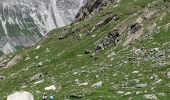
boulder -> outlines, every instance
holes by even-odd
[[[43,66],[43,62],[42,61],[38,63],[37,66],[39,67]]]
[[[101,81],[99,82],[98,82],[92,85],[91,87],[98,88],[102,87],[103,82]]]
[[[72,94],[71,93],[70,98],[82,98],[86,95],[82,94]]]
[[[0,76],[0,80],[4,80],[6,77],[4,76]]]
[[[85,54],[88,54],[92,52],[91,50],[85,49]]]
[[[112,20],[116,21],[120,18],[116,15],[114,15],[110,14],[112,15],[107,15],[104,19],[100,21],[92,28],[91,32],[95,31],[96,29],[101,27],[111,22]]]
[[[72,98],[76,99],[80,99],[84,97],[85,97],[85,96],[87,92],[85,91],[75,89],[71,91],[70,90],[70,94],[69,97]]]
[[[39,45],[35,48],[38,49],[42,46]]]
[[[34,81],[39,79],[43,77],[44,76],[43,73],[39,73],[35,75],[30,78],[30,81]]]
[[[118,15],[108,15],[105,19],[101,21],[96,24],[96,27],[100,27],[105,25],[110,22],[114,19],[114,20],[118,20],[120,18],[116,16]]]
[[[144,97],[145,99],[152,100],[156,100],[159,99],[155,96],[157,95],[152,94],[145,94]]]
[[[34,98],[32,94],[28,92],[24,91],[25,92],[16,92],[12,94],[7,97],[7,100],[34,100]]]
[[[136,86],[134,87],[139,88],[143,88],[147,86],[147,84],[136,84]]]
[[[56,86],[52,85],[44,88],[46,91],[54,90],[53,91],[57,89]]]
[[[84,82],[84,83],[79,84],[79,86],[87,86],[88,84],[88,82]]]
[[[167,77],[170,78],[170,71],[168,72],[167,73]]]

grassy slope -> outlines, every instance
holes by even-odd
[[[11,56],[18,55],[19,53],[22,57],[21,61],[16,65],[10,68],[0,70],[0,75],[3,75],[7,77],[5,81],[0,81],[0,97],[4,97],[12,93],[12,91],[26,90],[31,92],[35,97],[36,100],[41,100],[42,94],[44,91],[44,87],[46,87],[53,84],[62,88],[57,91],[48,92],[48,94],[53,94],[57,98],[61,99],[68,98],[71,93],[79,93],[85,94],[85,97],[81,99],[91,99],[95,100],[100,99],[124,99],[133,98],[138,100],[143,99],[143,94],[155,94],[159,98],[164,99],[168,99],[170,95],[170,91],[169,86],[170,81],[165,74],[169,71],[168,65],[163,66],[159,67],[157,63],[161,61],[169,62],[170,58],[167,57],[158,61],[151,59],[154,54],[148,54],[148,56],[141,56],[138,64],[137,62],[129,60],[129,58],[135,57],[131,51],[133,47],[140,48],[152,48],[159,47],[163,53],[164,51],[168,56],[170,53],[169,49],[170,45],[170,27],[168,30],[162,29],[158,32],[149,37],[145,38],[145,36],[138,41],[134,41],[136,42],[128,48],[121,47],[123,42],[120,42],[117,46],[113,46],[101,52],[97,55],[100,59],[95,60],[88,55],[83,54],[85,49],[94,49],[96,45],[95,43],[102,38],[107,35],[108,32],[116,26],[118,22],[112,22],[94,32],[82,40],[77,38],[79,33],[72,34],[67,38],[63,40],[58,40],[57,36],[61,33],[63,29],[59,29],[52,31],[48,38],[43,39],[38,45],[41,45],[40,49],[36,50],[36,46],[27,49],[17,53]],[[130,14],[144,9],[147,5],[156,0],[122,0],[118,6],[114,7],[113,5],[109,6],[99,13],[92,17],[83,21],[78,24],[72,26],[72,29],[81,28],[85,25],[88,29],[92,27],[106,15],[110,11],[116,14],[122,15],[119,21],[120,22],[126,20],[127,23],[130,23],[130,21],[135,19],[138,16],[130,17],[129,14]],[[43,78],[44,82],[34,86],[34,82],[29,82],[29,78],[34,75],[41,72],[48,74]],[[133,79],[139,79],[141,83],[146,83],[149,85],[147,87],[139,89],[134,87],[136,83],[128,81]],[[165,17],[164,15],[163,21],[159,22],[156,18],[152,20],[155,21],[161,26],[162,26],[169,22],[169,12]],[[99,81],[103,81],[103,86],[98,89],[91,88],[90,86]],[[158,84],[153,84],[156,80],[148,79],[155,74],[158,76],[158,79],[162,79],[162,82]],[[90,83],[86,86],[79,87],[74,80],[79,79],[81,83],[87,82]],[[112,58],[115,60],[109,60],[107,57],[109,53],[114,51],[117,55]],[[125,96],[115,93],[118,91],[131,92],[132,94]],[[161,0],[157,0],[157,7],[160,7],[164,5]],[[42,60],[44,63],[42,67],[38,67],[37,63],[41,62]],[[120,85],[127,82],[128,84],[126,88],[121,87]],[[111,86],[114,82],[118,87],[116,89]],[[139,71],[139,74],[132,74],[133,71]],[[30,57],[32,59],[25,61],[26,57]],[[138,91],[142,92],[139,95],[134,93]],[[165,93],[165,96],[160,96],[159,93]],[[47,47],[51,52],[46,52]],[[95,34],[97,36],[93,38],[91,36]],[[74,75],[73,72],[77,72],[79,74]],[[39,55],[39,59],[34,58]],[[12,77],[11,75],[15,73]],[[27,86],[23,88],[23,86]]]

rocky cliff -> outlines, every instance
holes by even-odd
[[[68,25],[72,22],[73,22],[74,18],[81,7],[85,2],[85,0],[35,0],[1,0],[0,5],[0,47],[5,54],[7,54],[16,50],[12,50],[12,48],[5,48],[13,46],[17,49],[23,47],[29,46],[35,43],[40,40],[40,38],[48,33],[48,32],[57,27],[62,27]],[[5,46],[7,45],[12,45],[10,46]]]

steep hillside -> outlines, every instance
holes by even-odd
[[[29,46],[35,43],[40,40],[40,38],[46,34],[50,31],[58,27],[62,27],[70,24],[74,19],[81,6],[87,1],[85,0],[1,0],[0,5],[0,49],[4,54],[8,54],[14,51],[16,51],[16,49],[20,49],[20,48]]]
[[[52,31],[36,45],[10,55],[4,56],[0,58],[0,98],[5,99],[12,93],[16,91],[28,91],[34,95],[35,100],[41,100],[44,92],[48,95],[54,95],[54,98],[62,100],[72,100],[76,99],[81,100],[132,100],[130,99],[139,100],[143,100],[147,99],[156,100],[168,100],[170,96],[170,16],[170,3],[163,0],[89,0],[87,4],[81,10],[77,16],[74,24],[61,28]],[[46,90],[50,86],[56,87],[54,90]]]

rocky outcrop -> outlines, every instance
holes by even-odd
[[[39,73],[35,75],[30,78],[30,81],[34,81],[39,79],[43,77],[44,76],[43,73]]]
[[[92,32],[101,27],[107,24],[113,20],[116,21],[120,18],[116,15],[111,15],[113,14],[106,16],[103,20],[99,21],[93,28],[91,31]]]
[[[78,33],[80,33],[78,37],[80,38],[78,39],[82,39],[90,33],[90,31],[87,27],[86,29],[86,26],[82,26],[84,27],[78,27],[80,28],[73,29],[70,27],[67,28],[63,30],[63,32],[57,37],[60,39],[64,39],[71,34]]]
[[[134,24],[133,24],[129,26],[128,25],[127,34],[128,35],[124,44],[122,45],[126,47],[133,42],[138,39],[144,34],[144,30],[141,25],[141,24],[136,23]]]
[[[21,56],[19,55],[17,55],[14,57],[9,61],[8,62],[5,67],[6,68],[11,67],[18,63],[18,62],[21,58]]]
[[[120,38],[120,34],[118,30],[114,30],[108,34],[97,46],[95,50],[95,52],[98,52],[107,48],[113,44],[115,44],[115,46],[118,41],[119,36]]]
[[[69,28],[65,29],[64,30],[61,34],[60,34],[58,38],[60,39],[64,39],[65,38],[70,34],[72,33],[72,30]]]
[[[101,11],[101,9],[102,11],[104,7],[108,5],[114,3],[116,3],[120,0],[87,0],[87,1],[86,5],[83,6],[79,13],[78,13],[74,22],[78,22],[89,16],[93,15]]]
[[[17,25],[16,29],[24,29],[26,28],[25,24],[33,26],[37,26],[41,33],[43,35],[55,28],[58,27],[62,27],[69,24],[73,21],[75,16],[81,7],[85,2],[84,0],[35,0],[19,0],[21,1],[15,0],[2,0],[2,2],[0,4],[1,9],[6,10],[10,10],[3,13],[0,13],[1,17],[0,18],[2,23],[3,29],[5,34],[8,35],[10,34],[7,24],[12,25]],[[26,21],[29,19],[31,21]],[[31,27],[27,27],[28,28],[30,28]],[[18,35],[20,33],[19,31]],[[1,28],[1,24],[0,26]]]

